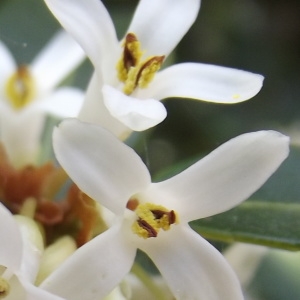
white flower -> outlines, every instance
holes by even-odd
[[[267,247],[258,245],[250,244],[239,243],[235,243],[228,248],[223,254],[225,258],[229,263],[237,275],[242,286],[246,289],[251,282],[263,258],[269,250]]]
[[[81,190],[110,210],[117,216],[112,227],[80,248],[58,269],[40,285],[48,291],[55,291],[61,296],[71,300],[102,298],[117,285],[130,270],[138,248],[148,254],[160,271],[176,299],[242,299],[239,283],[233,272],[219,252],[189,227],[188,222],[220,213],[229,209],[246,199],[265,182],[287,156],[289,139],[277,132],[267,131],[245,134],[229,141],[183,172],[163,182],[152,183],[148,170],[137,154],[107,131],[99,126],[81,122],[77,120],[65,120],[54,132],[54,148],[58,160]],[[77,289],[76,297],[70,296]]]
[[[87,92],[87,96],[79,118],[84,121],[100,124],[118,136],[123,138],[129,130],[141,131],[156,125],[165,119],[167,113],[163,105],[158,100],[173,97],[189,98],[221,103],[234,103],[246,100],[257,94],[262,86],[263,76],[243,71],[218,66],[196,63],[181,63],[157,72],[164,60],[176,46],[196,19],[200,6],[200,0],[141,0],[137,8],[131,23],[124,38],[119,43],[111,18],[100,0],[45,0],[47,5],[62,25],[80,44],[95,67],[95,72]]]
[[[24,225],[24,221],[21,216],[20,227],[8,210],[0,203],[0,220],[1,224],[0,229],[0,238],[1,242],[0,249],[0,298],[7,300],[62,300],[63,298],[54,295],[44,290],[33,285],[34,280],[38,269],[40,254],[41,256],[41,249],[32,241],[39,238],[42,242],[42,237],[37,237],[39,232],[35,232],[33,226]],[[30,224],[30,220],[26,220],[25,222]]]
[[[60,32],[52,39],[33,61],[30,66],[23,65],[18,67],[11,54],[4,44],[0,41],[0,140],[4,145],[11,160],[16,166],[20,166],[36,162],[40,144],[40,136],[43,129],[46,112],[63,117],[76,117],[83,102],[84,94],[76,88],[63,87],[54,89],[71,71],[81,63],[85,56],[81,48],[65,32]]]

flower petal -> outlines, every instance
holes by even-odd
[[[78,118],[82,121],[86,122],[100,125],[105,128],[111,132],[121,140],[125,140],[132,131],[126,126],[110,114],[103,102],[102,88],[101,83],[96,73],[94,73],[91,80],[87,91],[85,100],[79,114]]]
[[[110,133],[99,126],[81,122],[75,119],[70,119],[62,122],[58,128],[55,128],[53,139],[54,148],[57,159],[68,174],[81,190],[116,214],[122,214],[127,202],[132,195],[146,188],[150,183],[150,176],[146,167],[138,155],[129,147],[122,143]]]
[[[275,131],[261,131],[242,135],[232,139],[186,170],[170,179],[159,183],[151,184],[148,196],[155,199],[160,198],[160,203],[172,210],[173,209],[179,213],[180,219],[189,221],[206,217],[220,213],[230,209],[245,200],[263,184],[275,171],[287,156],[289,151],[289,138]]]
[[[112,115],[131,129],[135,131],[142,131],[150,128],[162,122],[166,118],[167,114],[166,110],[162,103],[157,100],[153,99],[143,99],[143,100],[128,96],[116,89],[106,85],[103,88],[104,103]]]
[[[26,295],[27,297],[26,292],[23,285],[21,280],[17,275],[13,274],[12,275],[9,280],[9,291],[8,295],[3,299],[8,300],[16,300],[14,299],[23,300],[27,300]],[[26,279],[22,281],[25,281],[26,283]]]
[[[21,264],[22,256],[22,252],[23,248],[21,235],[18,226],[10,212],[6,209],[2,203],[0,203],[0,221],[1,219],[0,234],[1,243],[0,252],[0,265],[8,268],[11,273],[13,273],[19,269]]]
[[[176,46],[194,22],[198,14],[200,7],[201,0],[187,0],[183,1],[179,0],[141,0],[139,3],[129,28],[127,32],[133,32],[137,36],[141,43],[142,47],[146,51],[146,55],[168,55]]]
[[[17,168],[29,164],[35,164],[37,161],[40,148],[40,137],[42,133],[45,117],[40,111],[32,110],[31,107],[26,108],[19,112],[13,110],[8,106],[1,106],[0,117],[1,140],[5,147],[11,161]]]
[[[241,70],[212,65],[196,63],[182,63],[167,68],[157,73],[148,90],[142,90],[138,93],[143,97],[149,97],[151,92],[151,97],[158,99],[162,99],[172,97],[177,97],[190,98],[219,103],[238,103],[249,99],[256,95],[262,87],[264,76]]]
[[[240,285],[234,273],[222,255],[210,244],[187,225],[173,225],[171,229],[167,232],[162,232],[163,236],[153,244],[145,244],[144,250],[157,266],[176,299],[191,299],[196,300],[204,299],[208,300],[225,299],[238,300],[243,298]]]
[[[115,61],[119,50],[119,45],[113,23],[105,7],[101,1],[97,0],[63,0],[44,0],[54,15],[62,25],[74,38],[82,47],[98,72],[102,70],[106,70],[108,71],[114,68]],[[107,75],[105,71],[103,76]]]
[[[61,31],[56,34],[35,58],[31,64],[31,70],[36,81],[36,85],[38,89],[38,92],[42,94],[52,89],[57,85],[81,63],[85,59],[85,54],[82,49],[67,33]]]
[[[28,281],[32,283],[34,282],[39,269],[41,256],[43,251],[43,244],[44,242],[41,233],[40,229],[37,224],[33,219],[23,216],[19,215],[15,215],[14,218],[18,224],[20,229],[21,234],[23,243],[23,254],[22,263],[19,272],[22,276],[24,278]]]
[[[6,98],[5,91],[4,91],[6,83],[8,79],[16,70],[16,64],[9,50],[5,45],[5,44],[0,41],[0,91],[1,101],[2,101]]]
[[[80,248],[56,270],[42,283],[41,287],[49,291],[68,299],[77,300],[86,300],[103,299],[123,278],[130,270],[134,260],[136,252],[136,248],[124,237],[124,233],[121,229],[121,223],[118,223]]]
[[[47,300],[65,300],[65,299],[53,294],[46,291],[41,288],[35,286],[24,280],[20,278],[19,279],[25,291],[26,295],[26,297],[24,294],[24,298],[12,298],[11,300],[19,299],[22,300]]]
[[[108,293],[110,294],[106,296],[103,300],[125,300],[132,299],[124,296],[121,288],[119,287],[121,286],[118,286],[112,290],[112,292]]]
[[[225,249],[223,254],[225,258],[232,268],[237,275],[242,286],[246,288],[248,287],[255,275],[260,263],[266,254],[269,252],[270,248],[263,246],[253,244],[235,243]]]
[[[76,88],[72,88],[66,87],[58,89],[52,93],[46,98],[39,102],[35,103],[36,108],[42,109],[41,110],[62,118],[71,117],[77,117],[84,101],[84,92]]]

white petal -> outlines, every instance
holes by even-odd
[[[47,0],[45,1],[49,8],[62,25],[74,38],[82,47],[98,71],[114,69],[114,65],[119,47],[119,45],[114,27],[111,19],[104,5],[98,0],[63,0]],[[103,74],[104,77],[107,74]]]
[[[25,289],[22,283],[22,281],[16,274],[12,274],[14,275],[10,278],[9,283],[10,288],[9,293],[4,299],[7,300],[17,300],[15,299],[22,300],[27,300],[26,290]],[[25,286],[26,284],[26,280],[24,280],[25,282]]]
[[[117,286],[112,292],[109,292],[111,293],[102,300],[125,300],[132,299],[124,296],[122,291],[120,287],[121,286]]]
[[[4,207],[2,203],[0,203],[0,218],[1,222],[0,231],[0,238],[1,242],[0,253],[0,266],[8,267],[9,271],[13,273],[20,268],[22,257],[22,240],[21,236],[20,231],[17,224],[13,218],[10,212]]]
[[[143,100],[126,95],[118,90],[109,86],[105,85],[103,88],[104,103],[112,115],[128,127],[135,131],[142,131],[150,128],[162,122],[166,118],[167,114],[166,110],[162,103],[157,100],[153,99],[143,99]]]
[[[25,300],[65,300],[65,299],[58,296],[50,293],[42,289],[31,284],[26,281],[19,278],[22,283],[24,289],[26,294],[26,298],[25,296],[24,299]],[[18,298],[13,298],[10,300],[17,300],[15,299],[22,300],[23,300],[23,297],[22,299]]]
[[[86,300],[103,299],[124,277],[131,269],[136,253],[136,248],[126,239],[119,223],[105,232],[95,238],[80,248],[64,263],[56,270],[42,283],[41,287],[49,291],[68,299],[77,300]]]
[[[77,117],[81,108],[83,104],[84,98],[84,92],[76,88],[72,88],[67,87],[61,88],[56,90],[47,97],[40,101],[35,104],[37,108],[41,109],[41,110],[62,118],[71,117]]]
[[[1,141],[3,142],[11,162],[18,168],[27,164],[35,164],[37,161],[40,148],[40,139],[42,132],[45,118],[44,114],[39,111],[33,110],[32,107],[26,108],[19,112],[13,110],[7,106],[3,106],[0,115]]]
[[[217,214],[230,209],[245,200],[263,184],[275,171],[287,156],[289,152],[289,138],[275,131],[261,131],[242,135],[232,139],[186,170],[170,179],[162,182],[151,185],[149,197],[156,199],[160,196],[160,203],[171,209],[173,209],[179,213],[181,219],[189,221]]]
[[[141,42],[142,48],[146,51],[146,55],[168,55],[176,46],[194,22],[197,16],[200,6],[200,0],[184,0],[186,1],[178,0],[141,0],[137,8],[130,26],[127,32],[133,32]]]
[[[40,261],[43,249],[43,238],[40,229],[35,221],[27,217],[19,215],[15,215],[14,218],[19,226],[22,237],[23,245],[23,254],[22,263],[19,272],[28,281],[32,283],[35,281],[36,276],[39,269]]]
[[[171,229],[167,232],[163,232],[163,237],[151,245],[148,243],[143,250],[149,255],[160,271],[176,299],[185,300],[220,300],[227,299],[234,300],[243,299],[239,283],[234,273],[222,255],[211,245],[208,242],[186,225],[173,225]]]
[[[270,249],[264,246],[257,245],[251,244],[235,243],[227,248],[223,254],[225,258],[233,269],[237,275],[242,286],[247,287],[251,282],[256,273],[257,269],[258,268],[263,257],[267,254]]]
[[[103,102],[102,85],[96,73],[94,73],[90,82],[89,86],[87,90],[86,97],[78,117],[82,121],[100,125],[105,128],[111,132],[116,136],[122,140],[125,140],[132,131],[126,126],[110,114]]]
[[[196,63],[182,63],[167,68],[157,73],[148,90],[140,90],[141,97],[149,97],[151,92],[151,97],[158,99],[162,99],[172,97],[192,98],[210,102],[223,103],[238,103],[249,99],[256,95],[262,87],[264,76],[241,70],[212,65]]]
[[[52,89],[57,85],[79,65],[84,59],[85,55],[82,49],[67,33],[61,31],[56,34],[35,58],[31,64],[31,70],[36,81],[36,83],[39,93],[44,93]]]
[[[58,160],[68,174],[81,190],[116,214],[122,214],[127,202],[132,195],[146,188],[150,183],[150,176],[148,170],[138,155],[129,147],[122,143],[110,133],[99,126],[81,122],[75,119],[70,119],[62,122],[59,127],[54,129],[53,141],[55,153]]]
[[[6,98],[4,90],[5,88],[6,83],[8,79],[16,70],[16,64],[9,50],[5,45],[5,44],[0,41],[0,95],[2,99],[0,100],[2,101]]]

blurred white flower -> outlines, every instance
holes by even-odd
[[[291,145],[292,145],[296,147],[300,147],[300,121],[298,120],[295,121],[286,126],[280,126],[280,131],[284,133],[290,137],[291,143],[290,141]]]
[[[17,217],[17,222],[7,209],[0,203],[0,219],[1,223],[0,230],[0,238],[1,242],[0,251],[0,299],[11,300],[21,299],[28,300],[62,300],[63,298],[54,295],[40,288],[36,287],[33,283],[38,270],[40,257],[42,252],[42,237],[37,227],[32,220],[21,216]]]
[[[223,253],[225,258],[229,263],[237,275],[242,286],[246,289],[251,282],[263,257],[264,257],[270,249],[267,247],[258,245],[242,243],[234,243]]]
[[[172,66],[158,72],[163,62],[187,32],[196,19],[200,6],[200,0],[140,0],[128,30],[121,42],[118,41],[113,23],[106,9],[100,0],[44,0],[49,8],[65,29],[75,38],[85,51],[96,69],[91,81],[83,108],[79,116],[81,120],[102,125],[120,138],[124,138],[131,130],[140,131],[150,128],[163,121],[167,114],[166,110],[160,100],[172,97],[182,97],[220,103],[235,103],[247,100],[257,94],[262,86],[263,76],[243,71],[218,66],[196,63],[183,63]]]
[[[11,161],[18,167],[27,164],[36,163],[40,144],[40,137],[43,129],[46,113],[50,113],[62,117],[73,117],[77,116],[82,104],[84,97],[83,92],[76,88],[62,87],[55,89],[57,85],[79,65],[85,57],[84,53],[78,44],[68,35],[64,32],[59,32],[50,41],[29,66],[23,65],[17,66],[11,54],[4,44],[0,40],[0,141],[4,144]]]
[[[289,139],[277,132],[267,131],[245,134],[229,141],[183,172],[163,182],[152,183],[148,170],[136,153],[100,126],[84,123],[74,119],[63,121],[54,132],[54,147],[57,159],[72,179],[82,191],[117,215],[113,226],[80,248],[59,268],[42,283],[43,288],[71,300],[103,298],[119,283],[130,270],[138,248],[148,254],[158,268],[176,299],[243,299],[237,278],[221,254],[204,239],[189,227],[188,222],[196,219],[208,217],[225,211],[241,203],[263,184],[288,155]],[[79,293],[73,295],[75,289]]]

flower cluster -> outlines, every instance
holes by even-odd
[[[111,17],[100,0],[45,0],[46,5],[68,33],[59,32],[29,66],[23,65],[17,66],[5,45],[0,42],[0,142],[0,216],[1,220],[0,273],[0,299],[65,299],[69,300],[122,299],[135,299],[129,273],[138,267],[135,259],[138,251],[142,251],[153,261],[169,290],[170,297],[183,300],[196,299],[243,299],[243,294],[237,277],[220,252],[190,227],[189,222],[221,213],[241,203],[265,183],[287,157],[289,150],[289,138],[275,131],[261,131],[243,134],[230,140],[182,172],[163,181],[153,183],[148,169],[138,154],[123,142],[134,131],[143,131],[157,125],[167,117],[167,111],[161,101],[173,97],[231,104],[248,100],[257,94],[262,86],[263,76],[245,71],[218,66],[191,62],[164,66],[167,58],[194,22],[200,8],[200,0],[140,0],[128,29],[119,42]],[[71,87],[56,86],[88,56],[95,70],[86,91]],[[61,122],[53,131],[53,148],[59,167],[51,159],[45,164],[39,164],[39,158],[42,150],[41,138],[46,118],[50,114],[57,116]]]

